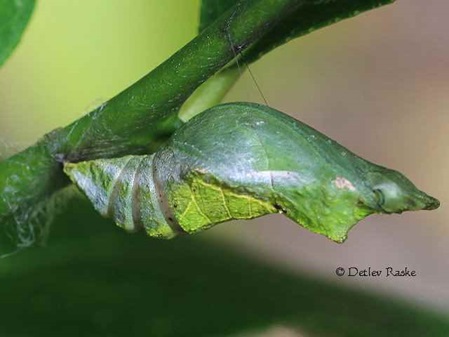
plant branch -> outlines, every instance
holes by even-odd
[[[54,193],[69,183],[61,168],[61,161],[80,161],[101,158],[117,157],[127,154],[149,153],[156,150],[182,123],[177,114],[181,106],[199,86],[270,31],[302,6],[323,2],[300,0],[249,0],[239,2],[203,31],[199,35],[162,64],[127,89],[85,116],[64,128],[58,129],[44,136],[38,143],[0,163],[0,224],[14,241],[19,240],[20,234],[14,226],[18,223],[27,223],[33,215],[36,205],[48,199]],[[186,120],[212,104],[219,101],[239,76],[231,70],[225,70],[207,84],[189,101],[181,112],[181,119]],[[310,24],[309,31],[315,27],[317,22],[323,22],[318,12],[316,19],[306,18]],[[364,3],[373,3],[373,0],[358,0],[362,8]],[[391,2],[391,0],[375,0],[378,4]],[[340,14],[334,21],[346,17]]]

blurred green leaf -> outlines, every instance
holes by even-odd
[[[202,0],[201,3],[200,16],[199,33],[203,30],[209,25],[215,21],[221,15],[226,11],[232,7],[239,0]]]
[[[111,223],[99,217],[84,201],[73,201],[69,211],[57,219],[48,248],[30,249],[1,260],[0,279],[0,336],[228,336],[245,331],[267,328],[276,324],[297,327],[308,335],[326,336],[365,337],[420,337],[424,336],[445,337],[449,336],[449,318],[389,299],[358,292],[303,274],[294,274],[278,270],[235,253],[205,235],[184,237],[169,241],[160,241],[137,234],[129,235],[119,229],[111,231]]]
[[[35,5],[35,0],[0,0],[0,66],[5,62],[19,42],[26,26],[31,16],[31,14]]]

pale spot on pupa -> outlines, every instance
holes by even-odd
[[[198,168],[194,170],[197,171],[195,172],[202,174],[206,174],[209,172],[203,168]]]
[[[335,184],[337,188],[342,189],[349,189],[347,190],[355,191],[355,187],[354,186],[350,181],[343,177],[336,177],[335,181],[334,179],[334,184]]]

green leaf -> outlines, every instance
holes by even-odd
[[[21,37],[30,18],[35,4],[35,0],[0,0],[0,66],[5,62],[19,42]]]
[[[86,203],[74,199],[69,211],[56,219],[53,235],[46,248],[28,250],[1,260],[0,287],[1,336],[54,336],[56,331],[58,336],[135,336],[188,337],[231,336],[281,325],[299,329],[306,336],[362,337],[449,337],[449,318],[447,314],[437,314],[423,308],[379,295],[373,295],[331,283],[304,273],[282,271],[236,253],[206,236],[187,237],[174,241],[149,241],[142,235],[128,235],[119,230],[112,230],[108,221],[99,217]],[[340,281],[335,275],[334,282]]]
[[[216,106],[197,116],[177,130],[166,144],[153,155],[94,160],[65,165],[65,171],[87,196],[98,211],[104,216],[113,218],[117,225],[129,231],[144,228],[150,236],[170,238],[180,233],[193,234],[209,228],[215,224],[235,219],[249,219],[272,213],[283,213],[297,223],[313,232],[324,235],[335,242],[344,242],[349,230],[360,220],[373,213],[389,213],[438,208],[439,202],[418,189],[400,173],[364,160],[316,130],[272,108],[252,103],[230,103]]]
[[[201,2],[200,17],[199,32],[203,31],[207,27],[220,17],[222,14],[228,10],[240,0],[202,0]]]

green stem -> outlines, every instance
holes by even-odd
[[[22,214],[32,214],[35,206],[69,183],[61,168],[61,161],[78,161],[150,152],[165,138],[171,135],[182,122],[177,116],[177,112],[186,99],[205,81],[235,58],[235,50],[230,45],[230,41],[242,51],[252,44],[289,13],[304,3],[300,0],[249,0],[235,5],[213,24],[204,30],[193,40],[166,61],[130,87],[82,118],[62,129],[55,130],[35,145],[16,155],[0,163],[0,223],[5,231],[15,231],[14,223],[30,220]],[[16,237],[18,233],[8,233],[11,237]]]

